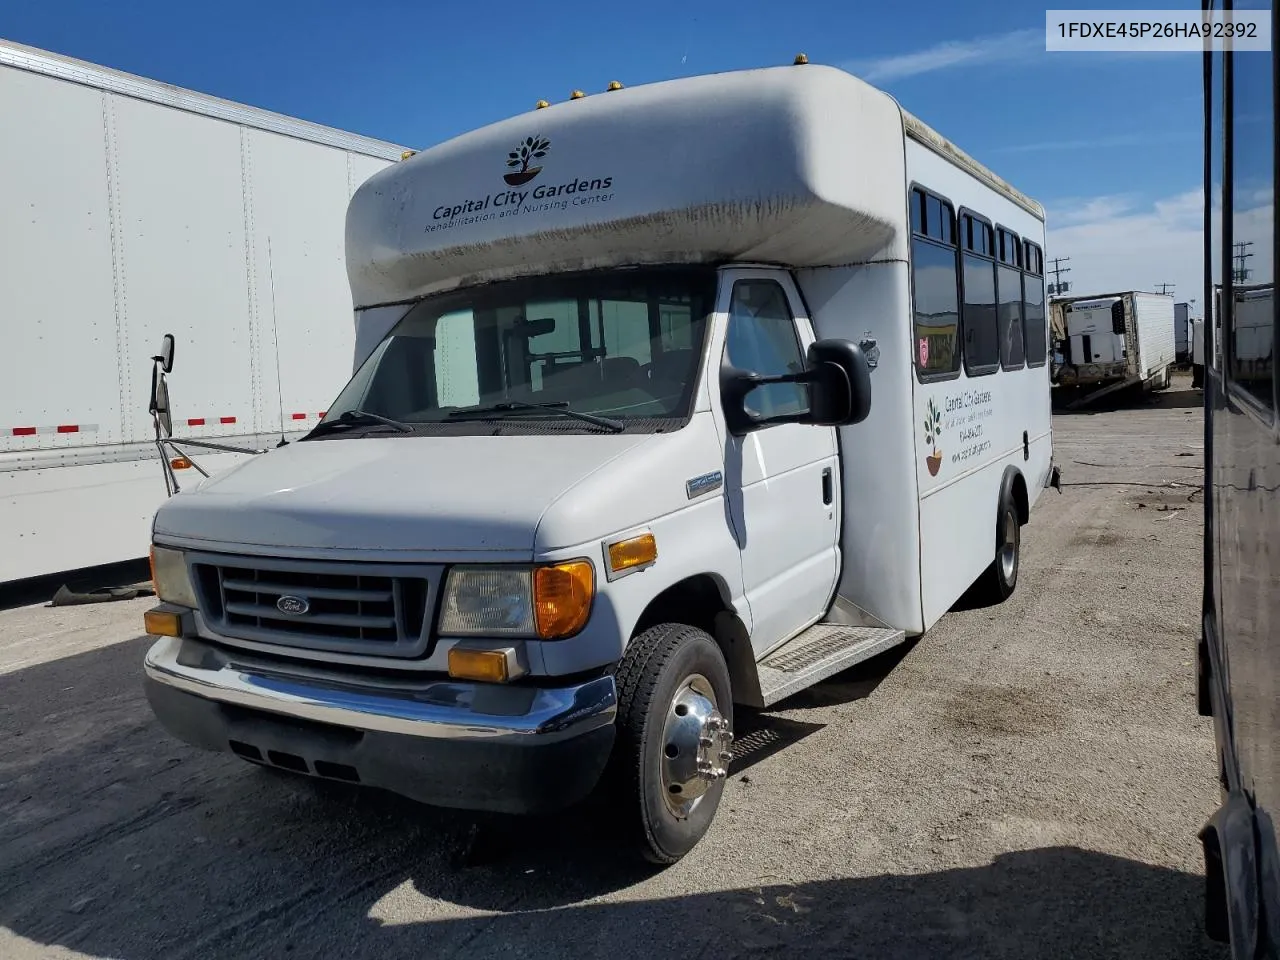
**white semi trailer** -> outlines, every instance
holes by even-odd
[[[1168,295],[1129,291],[1058,300],[1054,307],[1062,311],[1066,348],[1063,362],[1056,377],[1059,387],[1078,392],[1070,406],[1076,406],[1129,387],[1151,390],[1165,389],[1170,385],[1175,356],[1175,313],[1173,296]]]
[[[166,497],[147,409],[150,370],[145,355],[165,332],[179,336],[185,378],[177,418],[185,435],[254,448],[313,426],[349,374],[354,340],[343,252],[343,221],[350,197],[367,178],[403,156],[397,146],[196,93],[0,40],[0,284],[5,306],[5,346],[0,355],[0,583],[146,556],[152,513]],[[244,457],[219,451],[199,460],[205,469],[220,470]]]

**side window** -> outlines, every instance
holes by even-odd
[[[1023,368],[1025,357],[1023,335],[1022,294],[1021,273],[1014,267],[1001,264],[997,269],[997,303],[998,333],[1000,340],[1000,360],[1002,368],[1006,370]]]
[[[961,213],[961,225],[963,301],[962,306],[963,351],[966,374],[971,376],[989,374],[998,369],[1000,359],[996,304],[995,265],[989,255],[991,226],[970,213]]]
[[[476,329],[471,310],[443,314],[437,321],[435,332],[434,369],[438,407],[478,405],[480,392],[477,364]]]
[[[1020,239],[1009,230],[996,226],[997,250],[997,322],[1000,347],[1000,361],[1002,368],[1006,370],[1023,368],[1025,361],[1022,276],[1020,269],[1022,259]]]
[[[1026,361],[1028,366],[1041,366],[1047,361],[1047,338],[1043,273],[1043,257],[1040,248],[1030,241],[1026,241],[1024,247],[1023,306]]]
[[[604,356],[608,358],[626,357],[635,360],[637,370],[652,361],[648,303],[640,301],[601,299],[591,301],[590,308],[593,322],[598,311],[603,333]]]
[[[802,372],[805,366],[793,315],[782,287],[775,280],[737,280],[733,289],[726,344],[728,361],[737,368],[771,376]],[[802,413],[808,409],[807,388],[801,384],[769,384],[752,390],[746,397],[745,408],[755,416],[768,417]]]
[[[507,358],[507,376],[513,385],[521,383],[534,391],[539,391],[547,387],[547,378],[555,376],[558,369],[568,362],[581,362],[583,351],[577,301],[571,300],[528,302],[522,311],[519,307],[499,309],[497,314]],[[547,331],[527,338],[527,352],[522,356],[517,347],[518,339],[505,333],[521,320],[531,323],[546,323],[551,326]]]
[[[1231,226],[1229,271],[1232,288],[1223,346],[1228,377],[1269,411],[1274,411],[1274,359],[1277,319],[1274,285],[1276,223],[1274,214],[1276,170],[1276,82],[1274,57],[1257,54],[1236,54],[1231,57],[1232,120],[1229,213]],[[1239,8],[1266,9],[1258,0],[1246,0],[1235,5]]]
[[[688,304],[660,302],[659,307],[659,323],[660,339],[663,352],[692,349],[693,345],[693,320],[691,306]]]
[[[913,225],[911,270],[914,312],[915,361],[920,377],[930,379],[957,374],[960,366],[958,254],[956,242],[955,215],[950,203],[918,188],[913,188],[911,202],[913,212],[922,205],[924,222]]]

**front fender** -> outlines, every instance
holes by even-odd
[[[643,525],[616,531],[599,540],[555,552],[551,560],[567,559],[573,556],[590,556],[597,568],[596,595],[588,624],[576,637],[542,644],[544,668],[549,675],[564,675],[594,669],[617,661],[650,601],[670,587],[693,576],[706,575],[715,580],[723,598],[746,627],[751,630],[750,612],[743,595],[740,556],[730,525],[724,496],[710,496]],[[611,580],[604,574],[608,559],[604,544],[618,537],[651,531],[658,545],[655,563]]]

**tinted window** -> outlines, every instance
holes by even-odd
[[[1044,282],[1042,277],[1026,273],[1023,278],[1024,289],[1023,308],[1025,327],[1025,351],[1028,365],[1035,366],[1041,365],[1046,361],[1047,351],[1047,341]]]
[[[941,238],[942,207],[941,202],[937,197],[930,195],[926,197],[926,230],[927,234],[936,238]]]
[[[996,305],[995,266],[990,260],[967,253],[963,257],[963,294],[964,359],[966,372],[972,374],[993,372],[998,366],[1000,358]]]
[[[1023,268],[1029,273],[1037,275],[1042,275],[1042,264],[1039,249],[1035,244],[1030,241],[1023,241]]]
[[[946,243],[951,244],[956,243],[956,238],[954,234],[954,218],[952,212],[948,206],[943,205],[941,212],[940,229],[935,235]]]
[[[803,372],[804,364],[793,316],[782,287],[773,280],[743,280],[734,284],[726,347],[729,362],[737,368],[769,376]],[[770,384],[751,390],[743,405],[752,414],[763,417],[800,413],[808,409],[807,389],[802,384]]]
[[[1258,53],[1237,53],[1232,60],[1233,79],[1231,185],[1231,280],[1234,287],[1229,332],[1225,346],[1229,353],[1227,368],[1231,379],[1269,409],[1274,406],[1273,389],[1276,304],[1274,293],[1274,219],[1276,78],[1273,57]],[[1258,2],[1247,2],[1239,5],[1259,9]]]
[[[999,260],[1003,263],[1015,266],[1020,265],[1018,238],[1004,229],[1000,229],[998,234],[999,238]]]
[[[913,233],[924,233],[924,195],[919,189],[913,189],[911,193],[910,212],[911,210],[911,227]]]
[[[922,375],[950,374],[958,371],[960,358],[957,348],[958,312],[957,256],[955,249],[917,238],[912,245],[912,265],[916,364]]]
[[[1001,265],[997,268],[998,331],[1000,341],[1000,360],[1003,369],[1015,369],[1023,366],[1024,358],[1021,273],[1013,267]]]

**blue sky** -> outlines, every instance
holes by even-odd
[[[562,100],[575,88],[599,92],[614,78],[630,85],[691,74],[786,63],[802,50],[814,61],[845,67],[894,94],[904,106],[1048,207],[1050,218],[1049,256],[1069,256],[1077,291],[1145,287],[1164,281],[1176,283],[1179,300],[1199,295],[1200,70],[1195,54],[1114,55],[1044,52],[1044,9],[1025,4],[990,0],[883,5],[757,0],[571,4],[558,0],[501,4],[376,0],[363,3],[283,0],[164,3],[154,0],[6,0],[0,36],[151,78],[418,148],[530,108],[537,99]]]

